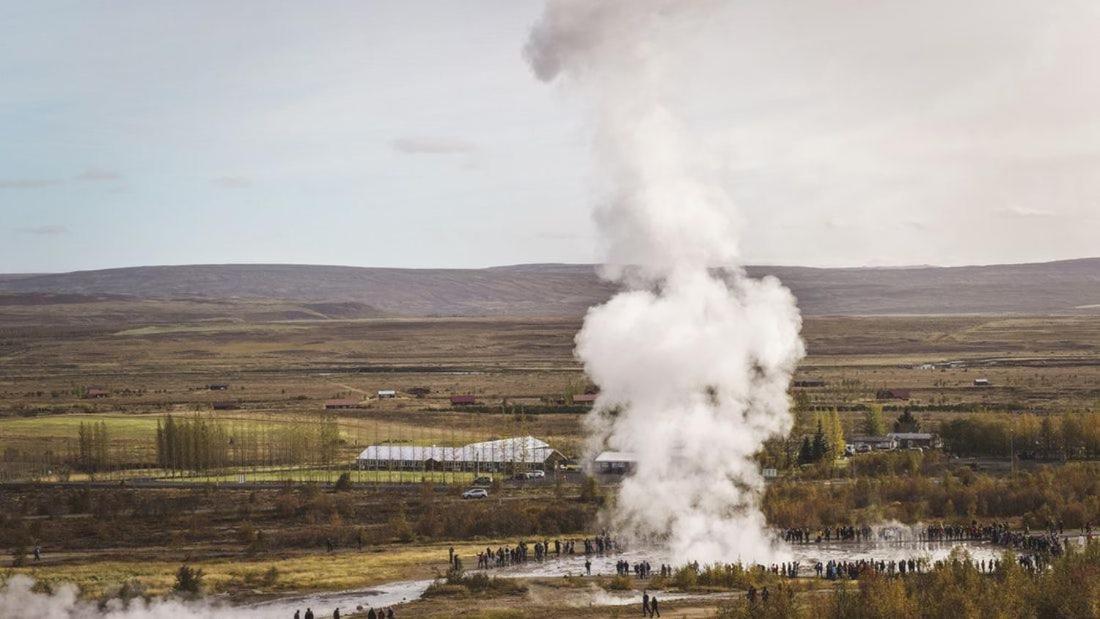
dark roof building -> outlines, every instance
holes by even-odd
[[[876,399],[881,400],[910,400],[911,391],[908,389],[904,389],[894,388],[892,389],[881,389],[876,392]]]
[[[887,435],[896,440],[900,448],[939,448],[941,444],[939,437],[932,433],[914,432],[895,432]]]

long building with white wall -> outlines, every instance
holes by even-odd
[[[361,452],[357,459],[357,465],[362,470],[422,470],[490,472],[523,469],[534,469],[551,470],[566,460],[563,455],[545,442],[530,436],[508,438],[469,444],[462,446],[423,446],[386,444],[369,446]]]

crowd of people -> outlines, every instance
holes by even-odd
[[[875,573],[893,576],[898,575],[903,576],[920,572],[926,569],[926,563],[924,559],[910,559],[888,560],[863,559],[856,561],[841,561],[831,560],[825,563],[817,562],[814,567],[814,571],[818,578],[823,578],[829,580],[853,580],[870,573]]]
[[[1045,534],[1034,535],[1026,525],[1022,531],[1013,531],[1007,523],[994,523],[981,524],[973,520],[969,525],[933,523],[919,529],[914,532],[898,527],[883,527],[875,529],[867,525],[830,527],[815,529],[803,527],[781,529],[780,536],[788,544],[809,544],[827,542],[914,541],[934,543],[945,542],[977,542],[984,541],[1019,550],[1038,552],[1057,553],[1056,544],[1065,531],[1063,522],[1051,522]],[[1093,530],[1091,522],[1084,525],[1084,534],[1088,541],[1092,540]]]
[[[573,556],[577,554],[578,547],[585,557],[610,554],[619,550],[618,544],[605,533],[594,537],[577,540],[565,540],[561,539],[537,541],[531,544],[523,540],[518,541],[514,546],[501,546],[496,549],[486,547],[484,551],[477,553],[477,569],[500,568],[524,564],[533,558],[537,563],[552,557]],[[453,547],[449,549],[451,562],[453,565],[456,556]]]
[[[642,561],[632,564],[628,561],[624,560],[620,560],[616,562],[616,574],[622,576],[629,576],[632,570],[635,577],[639,579],[647,579],[651,577],[652,573],[652,569],[651,564],[647,561]],[[662,576],[665,576],[666,565],[660,566]],[[671,570],[670,566],[668,569]]]
[[[975,521],[968,525],[930,524],[915,532],[916,539],[908,538],[896,528],[875,528],[865,525],[816,529],[804,528],[789,528],[781,531],[781,537],[790,544],[806,544],[839,541],[847,542],[896,541],[943,542],[988,542],[1017,551],[1019,564],[1030,572],[1041,571],[1050,559],[1063,553],[1068,541],[1062,537],[1064,529],[1060,523],[1054,523],[1042,534],[1033,534],[1027,529],[1012,531],[1006,523],[979,524]],[[586,574],[591,575],[592,558],[621,551],[621,546],[605,533],[594,537],[575,540],[518,541],[515,545],[490,548],[478,553],[478,569],[506,567],[523,563],[583,554]],[[896,559],[831,560],[804,567],[798,560],[767,565],[756,565],[749,568],[792,579],[811,575],[828,580],[854,580],[871,573],[900,577],[927,572],[933,566],[940,566],[944,561],[932,563],[922,557]],[[650,579],[653,571],[648,559],[635,562],[620,558],[615,565],[616,575]],[[990,558],[971,560],[979,573],[993,573],[1001,566],[1001,560]],[[660,616],[657,599],[647,591],[643,595],[643,616]],[[749,587],[747,596],[751,604],[768,602],[769,593],[766,587],[761,590]],[[661,563],[658,572],[661,577],[672,578],[676,572],[672,565]],[[450,560],[452,568],[461,570],[461,561],[451,547]],[[1091,542],[1093,531],[1089,522],[1084,528],[1085,537]],[[388,619],[393,616],[392,609],[387,614],[379,613],[370,619]],[[698,572],[699,563],[687,564]]]
[[[396,615],[392,607],[388,608],[381,608],[376,610],[372,606],[366,614],[366,619],[394,619]],[[296,610],[294,614],[294,619],[315,619],[315,616],[311,608],[307,608],[303,616],[301,612]],[[341,619],[341,614],[339,608],[335,608],[332,615],[333,619]],[[364,608],[360,605],[357,610],[361,612]]]
[[[812,530],[808,528],[787,528],[782,531],[782,537],[787,543],[796,544],[804,544],[837,541],[872,541],[873,529],[866,524],[858,527],[850,526],[827,527],[819,530]]]

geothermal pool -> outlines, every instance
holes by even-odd
[[[965,548],[973,560],[987,560],[999,557],[1006,549],[988,542],[970,541],[936,542],[905,541],[883,542],[849,542],[825,542],[791,546],[790,560],[800,562],[800,574],[804,576],[812,575],[815,562],[837,561],[880,560],[884,561],[923,558],[933,561],[946,559],[955,547]],[[492,575],[506,577],[549,577],[575,575],[583,575],[585,571],[585,555],[574,555],[558,558],[551,558],[541,563],[531,561],[523,565],[487,570]],[[616,562],[624,559],[632,563],[648,560],[655,571],[662,562],[678,566],[685,564],[685,558],[670,558],[659,553],[629,550],[621,553],[591,557],[593,575],[614,575]]]
[[[944,559],[957,547],[965,548],[973,560],[987,560],[999,557],[1005,549],[987,542],[975,541],[929,542],[906,540],[902,541],[838,541],[791,545],[791,560],[800,562],[800,574],[812,577],[814,564],[819,561],[896,560],[914,558],[924,558],[933,561]],[[260,616],[291,617],[296,610],[311,608],[318,617],[330,616],[337,606],[346,614],[360,606],[364,609],[393,606],[419,600],[432,580],[409,580],[388,583],[364,589],[314,594],[278,599],[246,606]],[[547,578],[584,574],[585,555],[579,554],[514,566],[487,570],[490,575],[511,578]],[[630,562],[649,561],[655,570],[662,562],[682,566],[684,559],[674,560],[657,553],[638,550],[629,550],[621,553],[590,557],[593,575],[614,575],[616,562],[624,559]],[[594,589],[569,592],[577,598],[567,605],[583,606],[594,605],[605,606],[641,604],[641,592],[610,592]],[[723,596],[670,593],[652,590],[661,600],[709,598]],[[463,556],[465,563],[476,562],[476,558]]]

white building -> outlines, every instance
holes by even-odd
[[[636,457],[633,453],[612,451],[604,451],[597,456],[593,462],[594,472],[598,474],[613,475],[624,475],[633,472],[636,466],[637,461]]]
[[[504,471],[522,468],[552,469],[565,460],[564,456],[544,442],[531,436],[525,436],[475,443],[462,446],[417,446],[384,444],[369,446],[361,452],[357,459],[359,469],[386,470],[438,470],[461,471]]]

